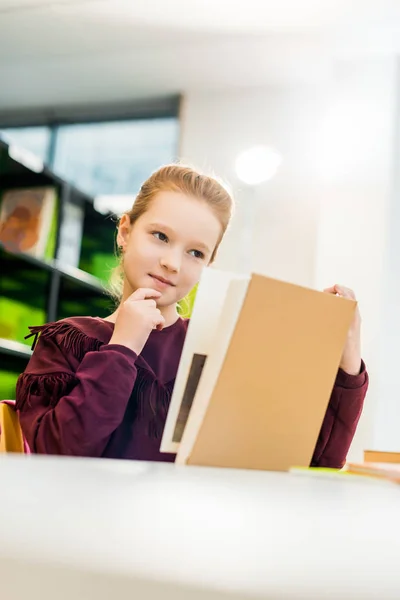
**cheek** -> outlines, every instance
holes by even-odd
[[[148,264],[148,259],[146,262],[146,253],[144,248],[137,247],[137,246],[132,245],[127,248],[125,254],[124,253],[123,267],[125,275],[130,283],[135,287],[137,283],[138,278],[140,278],[143,272],[147,270]]]
[[[200,262],[192,260],[189,257],[187,261],[183,266],[180,279],[181,285],[190,290],[199,280],[202,272],[206,265]]]
[[[140,267],[140,265],[146,263],[151,256],[154,255],[154,247],[144,236],[139,239],[135,240],[135,243],[130,244],[127,249],[126,253],[126,257],[130,260],[131,264],[135,265]]]

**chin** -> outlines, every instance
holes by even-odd
[[[162,294],[162,295],[157,301],[157,306],[160,307],[167,307],[177,303],[179,301],[174,297],[170,297],[168,293],[164,294]]]

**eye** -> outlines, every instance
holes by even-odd
[[[189,253],[196,258],[203,259],[204,259],[204,253],[198,250],[191,250]]]
[[[168,237],[163,233],[159,231],[154,231],[156,232],[152,232],[152,235],[157,239],[158,239],[163,242],[167,243],[168,241]]]

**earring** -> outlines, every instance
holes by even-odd
[[[119,248],[118,249],[119,253],[122,253],[123,251],[123,246],[121,245],[117,247]]]

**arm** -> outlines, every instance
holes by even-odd
[[[51,336],[41,335],[37,345],[26,370],[20,377],[17,384],[17,408],[20,412],[20,423],[31,450],[36,453],[87,456],[101,456],[112,434],[122,421],[136,378],[136,370],[135,361],[137,356],[132,350],[120,345],[103,345],[98,350],[86,352],[75,370],[70,354],[66,350],[75,332],[70,330],[62,336]]]
[[[362,409],[369,382],[364,363],[362,363],[360,375],[349,375],[339,368],[335,384],[331,396],[312,459],[311,466],[318,467],[343,468],[347,454],[355,433]]]

